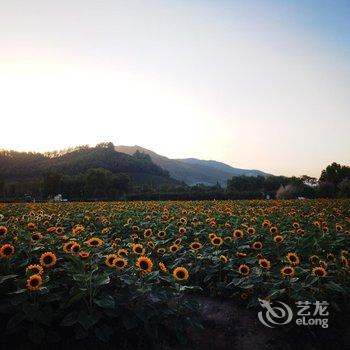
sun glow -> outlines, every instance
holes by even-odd
[[[185,133],[184,128],[193,135],[207,130],[205,111],[194,101],[175,90],[170,86],[166,86],[151,77],[122,72],[115,69],[88,69],[83,66],[67,66],[60,64],[51,65],[39,64],[11,64],[1,67],[0,93],[2,97],[0,112],[3,117],[2,121],[3,129],[13,131],[3,134],[0,147],[9,149],[43,151],[83,144],[93,144],[102,141],[110,141],[120,144],[140,144],[146,147],[150,145],[164,151],[170,139]],[[191,138],[182,138],[180,147],[191,146]]]

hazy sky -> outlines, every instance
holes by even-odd
[[[177,158],[192,157],[222,161],[236,167],[261,169],[274,174],[319,176],[321,170],[331,161],[350,164],[350,1],[323,0],[307,1],[218,1],[165,0],[161,1],[23,0],[0,0],[0,111],[1,125],[0,148],[39,151],[65,148],[69,146],[107,141],[127,145],[137,144],[167,156]]]

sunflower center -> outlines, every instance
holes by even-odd
[[[141,261],[140,264],[140,268],[143,270],[147,270],[148,269],[148,265],[147,261]]]
[[[45,264],[49,264],[53,261],[51,256],[45,256],[43,260],[43,261]]]
[[[39,280],[37,279],[32,279],[30,283],[31,285],[31,286],[35,287],[39,285]]]
[[[117,262],[116,260],[116,266],[119,267],[123,267],[124,266],[124,262],[122,260],[118,260]]]
[[[8,255],[12,254],[12,248],[10,247],[5,247],[3,251],[4,255]]]
[[[183,271],[179,271],[177,272],[177,276],[179,279],[183,279],[185,277],[185,273]]]

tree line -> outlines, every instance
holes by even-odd
[[[225,189],[218,183],[213,186],[202,184],[190,186],[170,178],[167,172],[152,163],[150,156],[138,151],[132,157],[114,151],[114,144],[104,143],[92,148],[84,146],[65,153],[55,154],[30,154],[24,155],[19,153],[3,155],[6,164],[11,166],[6,168],[7,172],[0,172],[0,200],[5,201],[17,201],[48,200],[59,194],[71,201],[94,200],[183,200],[228,199],[262,199],[266,198],[291,199],[300,197],[311,198],[321,198],[350,197],[350,167],[336,163],[332,163],[324,169],[318,179],[305,175],[298,177],[272,176],[265,177],[261,176],[254,177],[242,176],[233,177],[228,180]],[[43,167],[48,157],[54,160],[49,168]],[[41,168],[35,169],[35,164],[41,164]]]

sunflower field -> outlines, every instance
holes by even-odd
[[[19,344],[24,343],[41,344],[58,343],[73,346],[77,341],[88,344],[112,344],[117,348],[141,348],[164,341],[185,343],[188,330],[201,328],[195,295],[203,295],[234,299],[252,308],[258,305],[258,298],[270,300],[328,300],[335,309],[350,293],[349,251],[350,247],[350,200],[321,200],[286,201],[228,201],[120,202],[9,204],[0,204],[0,328],[2,336],[0,344]]]

